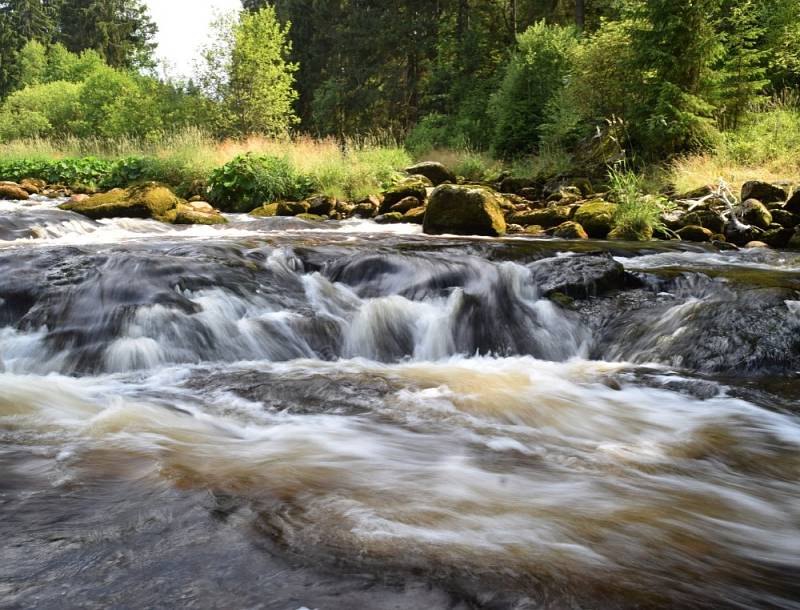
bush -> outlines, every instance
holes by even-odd
[[[77,159],[47,160],[39,159],[19,159],[4,161],[0,161],[0,180],[20,181],[25,178],[35,178],[43,180],[50,184],[63,184],[71,187],[96,188],[100,187],[112,172],[113,164],[108,161],[91,157]]]
[[[223,211],[236,212],[248,212],[266,203],[282,200],[298,200],[308,196],[314,191],[316,186],[309,177],[298,174],[287,159],[272,156],[248,154],[237,157],[225,165],[213,171],[209,179],[209,200]]]
[[[0,108],[0,139],[9,140],[30,137],[45,137],[64,134],[74,125],[80,115],[78,102],[81,91],[80,85],[62,81],[50,83],[33,85],[15,92],[8,97]]]
[[[518,37],[518,51],[509,63],[499,90],[492,98],[489,105],[489,114],[494,123],[493,151],[499,156],[509,158],[532,152],[538,148],[540,128],[546,120],[548,104],[563,87],[571,68],[574,54],[578,46],[578,39],[575,29],[548,25],[540,21]]]

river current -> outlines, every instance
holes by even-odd
[[[800,608],[800,254],[767,250],[728,252],[688,244],[612,244],[514,238],[426,237],[416,225],[384,226],[361,220],[317,224],[291,219],[232,216],[224,227],[176,227],[134,218],[94,222],[40,200],[0,203],[0,608],[263,608],[267,609]]]

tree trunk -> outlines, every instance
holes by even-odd
[[[575,10],[576,24],[579,29],[583,30],[585,26],[585,0],[576,0],[576,6]]]

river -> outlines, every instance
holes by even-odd
[[[35,200],[0,205],[0,608],[264,608],[269,609],[800,608],[800,254],[762,250],[719,252],[707,246],[422,236],[416,226],[382,226],[358,220],[318,225],[293,219],[232,217],[222,227],[176,227],[134,218],[95,222]]]

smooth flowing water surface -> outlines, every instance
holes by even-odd
[[[367,221],[317,223],[231,216],[229,226],[180,228],[143,220],[92,221],[40,201],[0,203],[0,606],[11,608],[204,608],[333,609],[724,608],[800,608],[800,255],[770,251],[721,252],[688,245],[635,246],[510,238],[498,240],[422,236],[416,227],[381,227]]]

